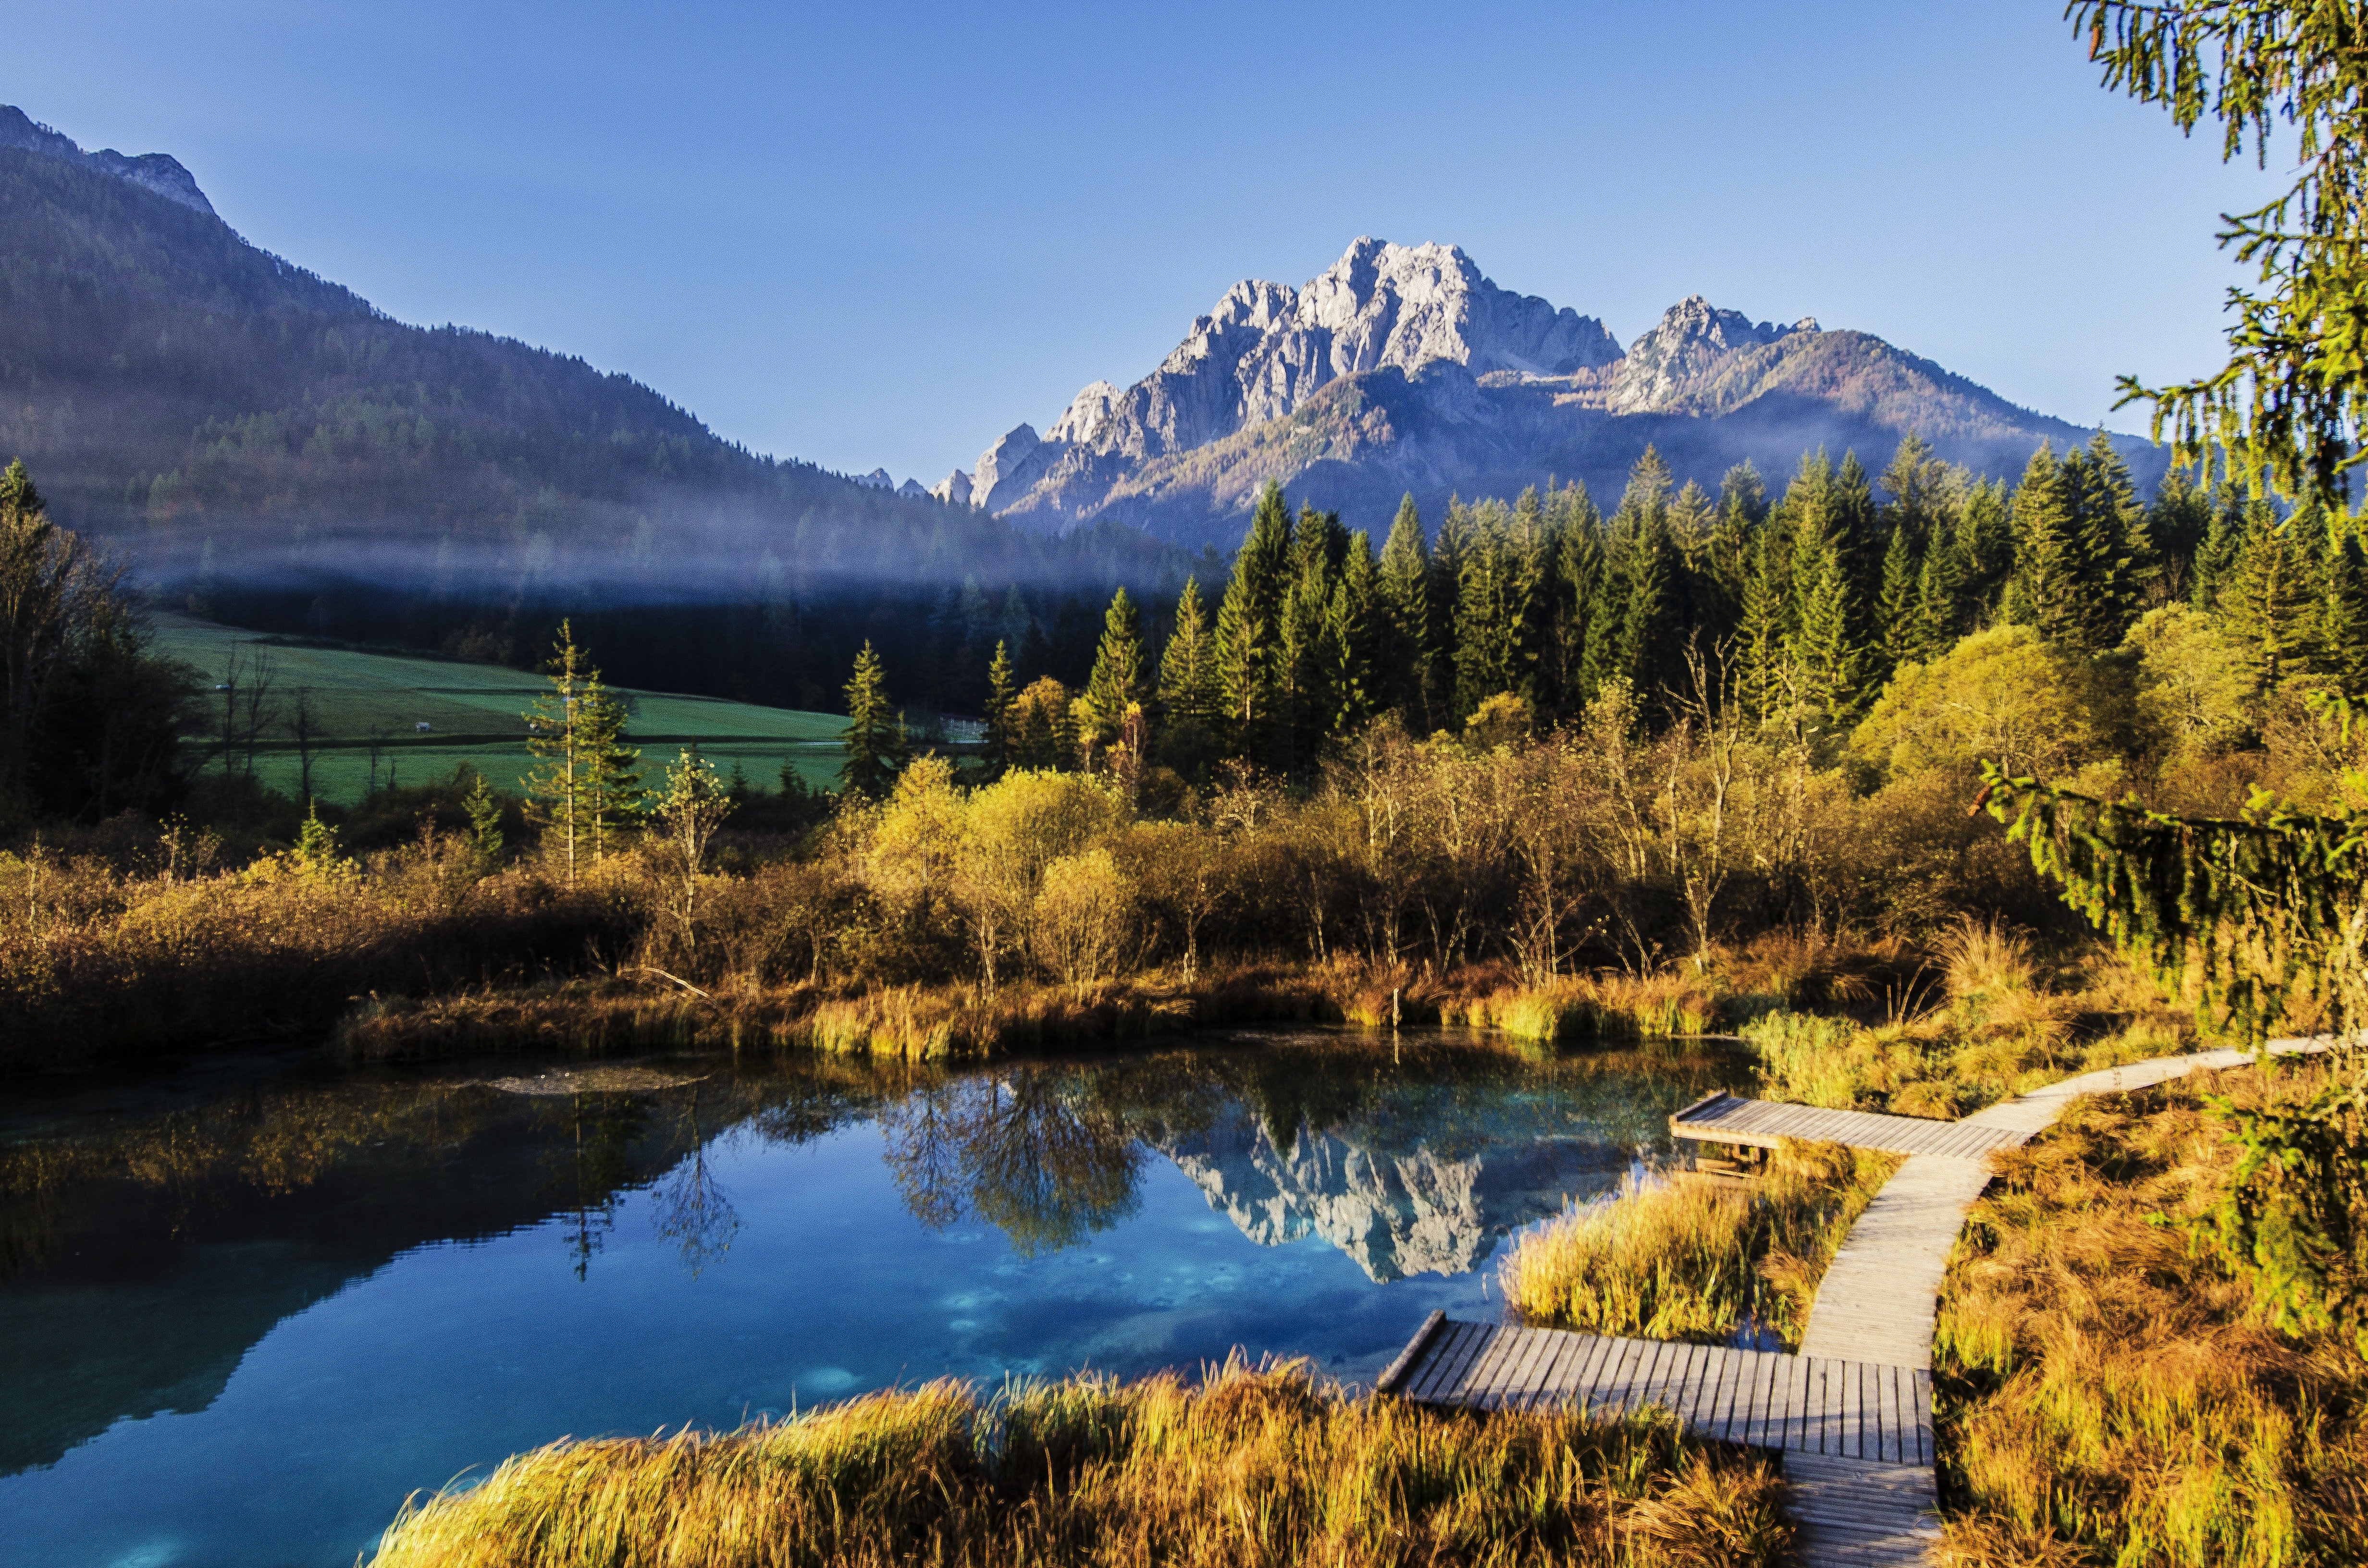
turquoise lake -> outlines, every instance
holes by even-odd
[[[1550,1056],[1465,1037],[1240,1031],[1132,1054],[943,1072],[812,1058],[666,1058],[600,1066],[513,1060],[405,1071],[349,1069],[305,1057],[195,1067],[136,1083],[13,1090],[0,1109],[0,1562],[75,1568],[341,1568],[357,1561],[404,1501],[555,1438],[722,1425],[921,1381],[1196,1369],[1233,1354],[1308,1358],[1327,1376],[1368,1383],[1430,1310],[1493,1318],[1506,1238],[1667,1154],[1666,1116],[1722,1079],[1723,1059],[1641,1051]]]

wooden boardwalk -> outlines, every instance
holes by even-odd
[[[2045,1131],[2078,1096],[2144,1088],[2194,1071],[2243,1065],[2248,1053],[2226,1050],[2157,1059],[2079,1075],[1952,1122],[1780,1105],[1713,1094],[1671,1117],[1674,1136],[1702,1142],[1774,1149],[1787,1138],[1834,1142],[1909,1156],[1853,1225],[1823,1278],[1797,1355],[1453,1322],[1433,1312],[1377,1385],[1417,1403],[1486,1410],[1572,1407],[1602,1414],[1663,1405],[1702,1437],[1780,1451],[1807,1568],[1922,1564],[1939,1539],[1930,1369],[1937,1296],[1965,1214],[1989,1180],[1988,1156]],[[2273,1055],[2328,1051],[2330,1040],[2271,1041]]]
[[[1434,1312],[1377,1386],[1415,1403],[1486,1410],[1572,1407],[1607,1415],[1656,1405],[1668,1408],[1698,1435],[1716,1441],[1929,1469],[1934,1462],[1930,1372],[1885,1365],[1676,1342],[1583,1335],[1565,1331],[1456,1322]]]
[[[2029,1134],[2003,1125],[1946,1121],[1743,1099],[1722,1091],[1698,1101],[1673,1115],[1668,1121],[1672,1135],[1682,1140],[1772,1149],[1789,1140],[1838,1142],[1859,1148],[1912,1155],[1927,1154],[1963,1159],[1981,1159],[1994,1149],[2021,1142]]]

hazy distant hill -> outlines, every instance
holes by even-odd
[[[168,156],[85,153],[12,109],[0,109],[0,459],[22,455],[64,519],[130,541],[151,570],[235,575],[336,574],[484,595],[572,580],[737,596],[798,594],[848,582],[955,583],[982,562],[1002,581],[1103,574],[1149,548],[1137,539],[1050,547],[975,511],[905,495],[732,447],[649,388],[564,356],[476,331],[401,324],[351,292],[247,244],[216,216],[187,171]]]
[[[1985,388],[1863,333],[1760,323],[1689,297],[1623,350],[1598,320],[1498,288],[1458,248],[1358,240],[1333,267],[1299,290],[1257,280],[1236,284],[1156,371],[1125,390],[1100,381],[1086,388],[1043,436],[1022,424],[935,492],[1050,532],[1093,521],[1126,520],[1187,544],[1235,542],[1256,494],[1269,479],[1360,524],[1379,525],[1408,490],[1434,518],[1448,494],[1508,495],[1554,477],[1583,480],[1610,505],[1643,449],[1655,444],[1678,474],[1713,486],[1729,465],[1749,459],[1778,486],[1807,448],[1852,449],[1875,471],[1911,427],[1949,458],[1991,474],[2015,474],[2043,439],[2064,449],[2089,433],[2007,403]],[[2124,443],[2139,477],[2150,480],[2162,465],[2151,446]]]

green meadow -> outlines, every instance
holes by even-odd
[[[245,687],[262,670],[269,685],[254,762],[259,781],[293,798],[300,793],[301,762],[294,730],[301,698],[313,730],[313,794],[325,802],[354,805],[377,785],[427,783],[465,765],[484,774],[498,788],[515,790],[532,764],[524,714],[547,687],[532,674],[506,667],[290,641],[174,614],[154,620],[158,651],[196,669],[200,689],[211,701],[191,747],[219,757],[222,698],[215,687],[229,680],[234,658]],[[834,785],[840,764],[841,717],[694,696],[618,688],[631,713],[628,733],[652,764],[664,764],[683,745],[694,745],[727,776],[736,764],[752,783],[773,789],[785,761],[814,785]]]

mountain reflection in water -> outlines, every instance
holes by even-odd
[[[256,1347],[299,1316],[332,1337],[364,1281],[374,1302],[393,1285],[411,1332],[444,1335],[427,1376],[527,1319],[598,1310],[597,1332],[651,1348],[731,1304],[739,1334],[708,1333],[710,1362],[635,1367],[651,1389],[722,1390],[764,1404],[790,1371],[806,1398],[930,1376],[1192,1365],[1235,1344],[1310,1353],[1350,1376],[1409,1328],[1429,1299],[1365,1302],[1311,1256],[1239,1293],[1256,1255],[1314,1236],[1354,1261],[1368,1291],[1481,1268],[1508,1232],[1608,1187],[1665,1139],[1665,1117],[1714,1076],[1713,1062],[1646,1053],[1542,1058],[1437,1036],[1394,1053],[1387,1041],[1306,1033],[1215,1037],[1163,1051],[960,1072],[820,1057],[665,1059],[629,1066],[482,1067],[404,1073],[284,1064],[13,1098],[0,1124],[0,1528],[8,1525],[10,1493],[94,1438],[154,1441],[259,1376]],[[416,1437],[446,1468],[401,1482],[427,1485],[527,1440],[714,1415],[716,1398],[643,1410],[620,1391],[605,1405],[575,1388],[506,1411],[503,1424]],[[399,1283],[436,1256],[473,1284],[418,1328],[422,1288]],[[1210,1210],[1258,1248],[1226,1254],[1208,1230]],[[816,1273],[844,1281],[845,1301],[814,1295]]]

